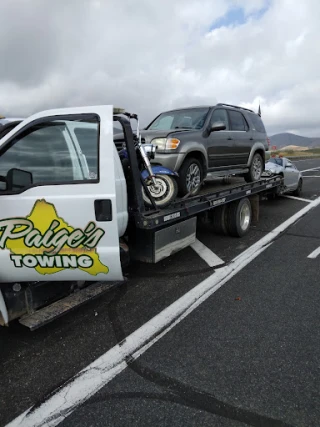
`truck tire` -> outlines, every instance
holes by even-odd
[[[250,201],[247,197],[236,201],[231,202],[227,213],[226,223],[228,232],[229,235],[235,237],[241,237],[248,233],[251,224],[252,218],[252,210]]]
[[[227,217],[227,211],[229,208],[229,204],[224,204],[226,205],[219,206],[211,210],[210,213],[212,227],[212,231],[216,234],[223,235],[227,235],[228,233],[227,225],[226,221]]]
[[[179,191],[179,195],[183,197],[190,192],[189,196],[191,197],[197,195],[201,189],[202,183],[204,176],[203,167],[200,162],[200,161],[194,158],[187,158],[182,165],[179,171],[178,185]],[[192,186],[191,187],[191,191],[189,190],[188,185]]]
[[[264,169],[264,163],[262,157],[259,153],[255,153],[252,159],[251,166],[250,164],[249,172],[244,175],[244,178],[247,183],[252,182],[259,181],[261,178],[262,173]]]

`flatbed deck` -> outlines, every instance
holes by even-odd
[[[171,206],[166,209],[160,210],[151,210],[135,214],[136,227],[144,229],[154,229],[159,228],[165,224],[170,224],[196,215],[226,203],[241,199],[241,198],[253,196],[261,193],[271,191],[282,184],[282,178],[278,176],[268,178],[264,178],[259,181],[252,183],[246,183],[243,178],[239,177],[231,178],[229,184],[223,184],[223,178],[215,178],[211,180],[207,180],[201,192],[197,196],[177,199]]]

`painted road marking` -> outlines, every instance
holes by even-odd
[[[316,158],[308,158],[304,159],[294,160],[292,158],[288,160],[290,160],[294,163],[300,162],[304,162],[308,161],[308,162],[312,161],[316,161],[318,160],[319,162],[320,158],[318,157]]]
[[[311,171],[316,171],[320,169],[320,166],[313,168],[300,171],[301,173]]]
[[[286,198],[302,201],[304,202],[311,203],[312,201],[313,200],[298,197],[286,195],[282,196]]]
[[[211,267],[213,267],[224,264],[224,261],[220,258],[213,252],[201,242],[197,239],[196,238],[195,243],[191,244],[191,248]]]
[[[61,422],[77,408],[107,384],[117,375],[127,367],[127,360],[136,359],[186,317],[233,277],[262,253],[273,243],[274,239],[282,233],[290,226],[320,204],[320,196],[315,200],[306,206],[235,258],[227,265],[219,269],[142,326],[81,371],[74,377],[54,392],[45,400],[37,406],[26,411],[9,423],[6,427],[54,427]]]
[[[320,247],[319,247],[311,253],[308,257],[308,258],[313,259],[315,259],[320,253]]]

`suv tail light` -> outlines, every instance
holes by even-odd
[[[268,145],[269,149],[271,144],[269,137],[266,138]]]

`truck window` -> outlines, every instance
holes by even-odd
[[[98,156],[98,147],[97,140],[98,130],[97,125],[93,128],[75,127],[74,132],[76,136],[79,143],[81,149],[86,158],[88,165],[90,173],[98,174],[98,166],[97,162]]]
[[[88,179],[88,171],[84,171],[79,160],[79,155],[71,139],[67,137],[68,133],[66,127],[68,122],[55,120],[31,127],[17,137],[9,148],[4,147],[0,152],[0,176],[5,178],[10,168],[18,168],[32,173],[34,184],[43,184],[51,182],[58,183],[65,183],[75,181]],[[6,191],[6,182],[0,182],[0,190]],[[96,128],[96,146],[98,143],[97,134],[98,130]],[[99,158],[96,155],[96,164]]]

